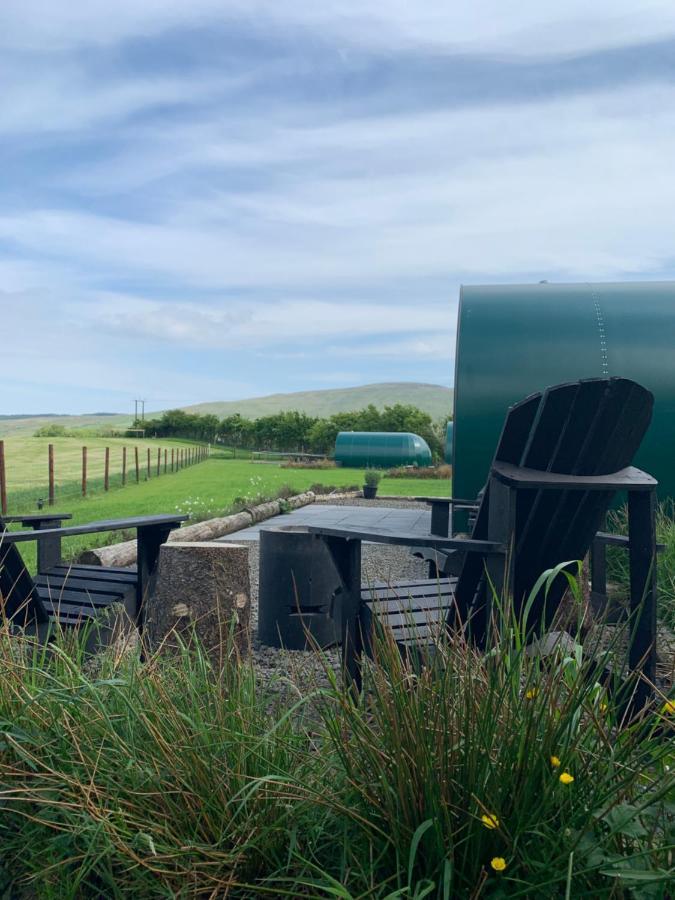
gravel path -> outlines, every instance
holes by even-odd
[[[321,662],[313,652],[283,650],[262,645],[257,638],[258,586],[259,574],[259,545],[257,541],[250,543],[249,558],[252,603],[251,612],[252,656],[257,670],[273,691],[287,695],[291,690],[290,681],[306,687],[326,685],[326,676]],[[393,581],[409,577],[427,578],[427,565],[423,561],[410,556],[410,548],[384,545],[364,544],[362,551],[362,569],[364,581],[373,580]],[[407,509],[415,508],[428,509],[424,503],[388,500],[349,499],[330,501],[334,505],[357,506],[363,505]],[[339,660],[339,650],[326,650],[325,661],[337,671]]]

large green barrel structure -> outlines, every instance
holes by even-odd
[[[658,479],[660,496],[675,498],[675,282],[603,284],[465,286],[460,290],[455,369],[453,449],[453,494],[461,498],[474,497],[483,486],[507,408],[511,404],[550,385],[586,377],[625,376],[650,389],[656,398],[652,423],[635,463]]]
[[[346,467],[368,468],[367,467],[427,466],[431,465],[432,459],[430,448],[424,439],[414,433],[392,432],[340,432],[336,440],[334,457],[336,462]]]

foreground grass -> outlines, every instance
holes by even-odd
[[[674,817],[673,748],[659,732],[669,714],[655,710],[640,724],[619,730],[615,705],[588,676],[592,660],[580,650],[548,660],[546,666],[523,653],[517,626],[496,636],[492,653],[481,657],[459,640],[438,639],[433,664],[415,673],[384,636],[376,642],[376,661],[367,673],[368,691],[356,702],[329,671],[323,686],[303,684],[286,691],[292,705],[282,706],[233,651],[223,673],[216,673],[198,648],[171,658],[151,657],[141,664],[136,653],[107,654],[94,666],[83,663],[75,646],[63,639],[50,654],[0,633],[0,790],[1,890],[42,898],[192,897],[489,898],[666,898],[673,877]]]

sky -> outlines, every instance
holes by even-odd
[[[304,0],[0,0],[0,413],[132,411],[134,398],[143,397],[148,410],[219,400],[385,381],[414,381],[452,385],[458,285],[490,282],[669,279],[675,277],[675,3],[616,0],[425,2],[421,0]]]

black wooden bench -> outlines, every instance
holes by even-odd
[[[151,589],[160,548],[173,530],[189,517],[177,514],[135,517],[65,526],[59,524],[70,515],[54,514],[4,517],[0,522],[0,529],[18,521],[30,530],[0,532],[0,601],[3,616],[14,626],[46,638],[53,630],[54,623],[68,627],[79,626],[113,604],[121,604],[140,630],[143,623],[143,601]],[[63,563],[61,557],[61,540],[67,537],[129,529],[136,530],[138,547],[137,566],[132,568],[101,567]],[[37,576],[33,577],[28,573],[17,546],[28,541],[36,541],[38,546]]]

